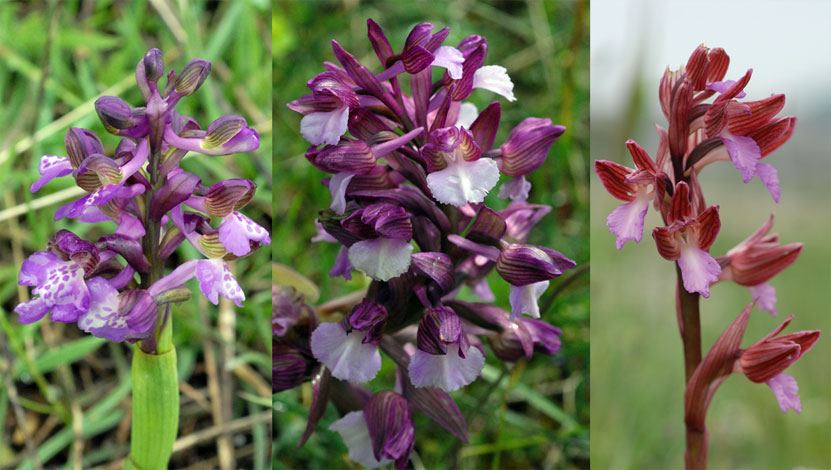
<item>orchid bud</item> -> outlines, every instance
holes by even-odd
[[[253,197],[257,187],[255,183],[246,179],[227,179],[219,182],[210,187],[205,197],[205,208],[210,215],[220,217],[227,217],[231,212],[241,210]]]
[[[373,396],[364,408],[364,415],[372,445],[373,456],[377,460],[385,459],[396,460],[396,468],[404,468],[414,445],[415,431],[413,423],[412,405],[402,396],[392,391],[386,390],[378,393]]]
[[[155,48],[148,50],[143,59],[145,74],[148,81],[155,82],[164,75],[164,65],[162,53],[159,49]]]
[[[299,352],[286,348],[279,348],[275,346],[272,356],[272,382],[273,392],[275,393],[293,388],[302,383],[307,369],[307,361]]]
[[[205,136],[201,143],[202,148],[206,150],[213,150],[221,147],[223,153],[240,153],[250,151],[259,147],[259,136],[255,130],[248,127],[244,118],[237,116],[224,116],[211,123],[207,129]]]
[[[574,262],[554,250],[530,245],[524,245],[510,244],[503,249],[498,258],[496,265],[497,272],[507,281],[515,286],[523,286],[556,278],[566,270],[577,266]]]
[[[557,125],[551,125],[551,119],[526,118],[510,132],[508,139],[500,148],[502,152],[502,173],[506,175],[516,177],[525,175],[539,168],[546,159],[549,149],[559,136],[565,132],[565,127]]]
[[[86,157],[93,154],[104,154],[103,146],[99,138],[93,132],[83,129],[73,127],[68,130],[65,137],[65,144],[68,158],[69,158],[73,168],[78,168]]]
[[[109,132],[114,134],[119,130],[128,128],[134,125],[134,121],[132,115],[132,110],[128,104],[120,98],[112,96],[102,96],[96,100],[94,105],[97,113],[105,128]]]
[[[778,245],[778,234],[766,235],[773,224],[773,215],[770,219],[757,231],[737,246],[728,251],[727,255],[719,260],[726,263],[722,270],[721,280],[732,280],[740,285],[751,287],[767,282],[792,264],[800,255],[803,243],[792,243],[785,245]]]
[[[176,93],[185,96],[192,94],[200,87],[210,73],[211,67],[211,63],[202,59],[193,59],[186,65],[179,76],[175,80],[175,85],[174,89]]]
[[[738,360],[737,369],[748,377],[751,381],[759,383],[766,382],[781,373],[814,346],[820,335],[820,330],[804,331],[776,337],[792,320],[792,314],[778,327],[771,333],[741,352]]]
[[[467,233],[466,238],[476,243],[496,246],[505,233],[507,228],[505,220],[498,214],[491,209],[483,206],[479,210]]]
[[[331,173],[347,172],[351,174],[364,174],[368,173],[376,167],[376,158],[368,144],[362,140],[353,141],[344,139],[341,143],[335,146],[327,146],[320,151],[315,153],[314,162],[315,166]]]

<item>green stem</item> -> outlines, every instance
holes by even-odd
[[[163,354],[173,349],[172,338],[172,321],[170,318],[170,312],[171,304],[168,303],[164,308],[164,312],[162,312],[162,307],[159,308],[159,314],[163,316],[164,319],[157,335],[157,354]]]
[[[133,396],[133,406],[131,444],[130,454],[125,463],[124,469],[151,470],[166,469],[168,464],[177,435],[179,415],[179,398],[177,365],[175,348],[171,347],[170,351],[160,354],[148,354],[138,347],[134,348],[132,368]]]

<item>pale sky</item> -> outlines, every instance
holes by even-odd
[[[592,0],[590,24],[591,38],[591,113],[603,114],[622,105],[621,90],[630,90],[634,71],[638,66],[647,85],[647,98],[657,101],[657,85],[666,66],[675,69],[684,64],[698,43],[724,48],[732,60],[726,78],[737,79],[750,67],[755,70],[746,91],[749,99],[760,99],[775,93],[787,94],[785,114],[824,113],[831,113],[831,1],[708,1]],[[634,62],[640,52],[643,63],[639,65]]]

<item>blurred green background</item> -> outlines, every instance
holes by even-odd
[[[804,412],[782,414],[770,389],[738,375],[729,377],[715,394],[707,416],[710,468],[831,468],[831,343],[827,337],[831,323],[831,213],[827,207],[831,196],[831,136],[831,87],[824,77],[831,69],[827,56],[817,61],[808,44],[829,43],[831,11],[824,2],[801,2],[782,10],[781,4],[752,2],[628,2],[592,1],[591,157],[633,165],[624,143],[628,137],[636,140],[654,156],[658,141],[653,123],[667,126],[657,101],[657,86],[666,66],[677,70],[699,43],[725,49],[732,59],[727,78],[736,79],[752,66],[754,73],[747,90],[747,100],[761,99],[773,93],[785,93],[788,101],[782,114],[799,117],[792,140],[764,160],[778,168],[783,197],[777,205],[758,179],[742,185],[739,173],[730,163],[717,163],[703,170],[700,178],[708,204],[719,204],[722,229],[710,253],[721,255],[759,228],[772,212],[776,215],[773,232],[779,233],[782,243],[801,241],[805,246],[798,261],[771,282],[777,293],[778,318],[754,309],[742,346],[747,347],[780,324],[790,313],[796,316],[785,333],[820,328],[824,333],[817,345],[786,372],[797,379]],[[683,355],[674,306],[675,269],[656,253],[650,230],[661,222],[656,212],[650,210],[642,243],[628,242],[621,251],[615,250],[614,237],[605,225],[606,216],[620,203],[606,192],[595,174],[591,179],[592,406],[591,461],[595,468],[681,468],[684,449],[683,400],[684,386]],[[746,288],[726,283],[713,286],[710,299],[701,299],[702,347],[705,352],[751,299]],[[736,18],[753,11],[754,32],[735,27]]]
[[[512,103],[486,90],[476,90],[471,99],[480,110],[495,99],[502,102],[502,120],[496,144],[503,143],[509,131],[525,117],[547,117],[569,129],[553,146],[545,165],[532,175],[531,202],[553,205],[554,209],[533,232],[530,242],[556,248],[587,268],[588,262],[588,1],[416,1],[388,1],[276,2],[272,20],[274,65],[275,171],[277,221],[274,234],[275,261],[292,267],[321,286],[321,302],[362,288],[367,282],[356,272],[351,282],[327,276],[339,247],[333,244],[308,242],[314,236],[317,211],[328,207],[332,199],[320,180],[326,175],[312,167],[303,156],[309,144],[299,134],[300,115],[285,108],[286,103],[309,92],[305,82],[323,71],[322,61],[336,62],[329,42],[334,39],[376,73],[381,68],[366,36],[366,18],[372,18],[382,27],[394,50],[400,50],[413,25],[430,21],[437,29],[451,27],[445,44],[454,45],[471,33],[488,37],[489,49],[485,65],[504,65],[512,79],[517,101]],[[526,366],[515,368],[505,376],[505,366],[490,354],[482,379],[451,395],[469,418],[470,444],[462,444],[420,413],[416,420],[416,446],[411,463],[417,468],[587,468],[589,447],[588,278],[586,270],[553,301],[543,318],[564,330],[562,350],[553,357],[538,355]],[[331,405],[313,436],[302,449],[295,449],[306,423],[310,398],[307,388],[299,388],[274,395],[274,468],[352,468],[339,435],[326,429],[339,416]],[[394,371],[386,359],[380,375],[369,385],[375,390],[392,388]],[[507,284],[495,277],[490,280],[499,305],[508,309]],[[486,201],[491,208],[506,206],[494,193]]]
[[[230,157],[199,156],[185,159],[182,165],[209,185],[221,179],[243,177],[256,181],[259,190],[244,212],[264,226],[270,226],[272,217],[270,44],[269,1],[261,0],[227,2],[155,0],[143,1],[71,0],[64,1],[0,2],[0,188],[0,347],[0,468],[118,468],[129,447],[130,345],[108,343],[83,333],[73,324],[52,323],[47,319],[31,325],[19,325],[12,309],[30,294],[17,286],[17,271],[27,255],[45,249],[49,236],[62,227],[93,240],[115,227],[112,223],[88,225],[66,220],[52,222],[55,210],[74,196],[72,178],[56,179],[35,195],[27,189],[38,176],[37,163],[43,154],[65,155],[64,136],[69,126],[89,128],[100,136],[107,151],[111,153],[120,139],[104,131],[91,104],[101,94],[118,95],[134,106],[142,102],[134,77],[135,66],[149,47],[161,48],[167,69],[180,70],[194,56],[212,61],[212,73],[194,96],[183,99],[176,109],[193,117],[204,127],[223,114],[241,114],[262,136],[258,151]],[[215,308],[198,293],[187,303],[174,308],[174,342],[178,351],[182,398],[179,447],[170,464],[176,468],[266,468],[270,466],[269,332],[267,321],[270,312],[269,249],[235,262],[233,268],[248,297],[242,310],[225,301]],[[198,256],[192,248],[183,246],[167,265]]]

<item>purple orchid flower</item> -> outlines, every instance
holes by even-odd
[[[145,186],[137,182],[133,184],[127,184],[147,160],[148,150],[146,140],[134,151],[121,159],[125,161],[121,166],[115,161],[99,153],[93,153],[83,159],[78,167],[72,170],[72,159],[68,157],[59,157],[49,155],[42,157],[39,167],[42,177],[31,186],[32,192],[36,192],[55,177],[60,177],[72,173],[79,185],[90,193],[59,208],[55,215],[56,220],[65,217],[77,218],[89,213],[93,206],[102,206],[110,202],[114,198],[129,199],[145,192]]]
[[[179,286],[194,278],[198,278],[200,290],[213,305],[218,305],[218,296],[220,295],[234,302],[238,307],[242,307],[242,303],[245,299],[245,295],[230,270],[225,260],[219,258],[209,259],[188,260],[169,274],[156,281],[148,290],[149,294],[155,296],[161,293]]]
[[[363,300],[341,323],[322,323],[312,332],[311,343],[312,352],[316,358],[328,367],[334,377],[356,383],[367,382],[376,376],[381,366],[381,358],[377,346],[384,323],[388,314],[383,306],[369,300]]]
[[[427,163],[430,172],[427,176],[427,183],[434,197],[440,202],[460,207],[468,203],[481,203],[487,194],[496,184],[499,178],[499,170],[495,161],[489,158],[480,158],[482,154],[470,131],[463,128],[450,127],[437,130],[430,134],[430,142],[422,148],[422,156]]]
[[[418,348],[412,356],[408,371],[409,378],[416,387],[432,386],[447,391],[454,391],[472,382],[480,373],[484,365],[484,355],[479,349],[471,344],[461,325],[460,319],[450,307],[437,307],[425,313],[418,330]]]
[[[512,285],[511,309],[540,317],[537,299],[548,282],[574,266],[574,262],[554,250],[525,244],[532,229],[551,208],[527,203],[531,187],[525,176],[544,164],[552,144],[566,130],[547,119],[528,119],[517,125],[504,144],[495,146],[502,106],[495,101],[479,112],[473,104],[464,102],[476,88],[488,89],[514,101],[513,85],[504,67],[485,65],[487,42],[482,36],[468,36],[455,47],[442,45],[450,30],[425,23],[415,25],[400,52],[394,51],[379,25],[368,19],[368,37],[382,68],[376,75],[335,41],[331,43],[339,65],[324,62],[325,71],[307,82],[311,93],[289,103],[288,108],[301,114],[300,132],[312,145],[305,154],[311,164],[329,175],[321,181],[333,198],[328,210],[321,210],[314,242],[323,241],[342,245],[330,275],[350,278],[352,268],[372,279],[362,301],[338,322],[307,323],[297,309],[281,308],[273,359],[276,390],[284,390],[306,379],[312,382],[313,400],[301,446],[318,422],[330,396],[344,417],[330,427],[342,434],[351,458],[370,468],[396,461],[396,468],[403,468],[413,444],[413,432],[403,407],[414,405],[462,441],[469,440],[464,418],[447,391],[456,390],[475,380],[485,363],[484,342],[479,338],[505,327],[499,353],[514,360],[538,346],[552,354],[559,349],[559,330],[540,321],[528,322],[505,314],[491,331],[464,323],[454,311],[454,298],[465,284],[481,297],[493,301],[486,276],[495,269]],[[371,400],[347,400],[339,381],[366,382],[375,378],[381,367],[381,350],[395,361],[401,395],[383,391]],[[190,214],[173,211],[173,223],[194,242],[210,235],[210,228]],[[486,206],[485,199],[497,184],[501,173],[513,177],[499,192],[516,202],[500,213]],[[392,407],[385,422],[379,409],[367,408],[377,399]],[[432,80],[438,66],[441,78]]]
[[[50,241],[50,251],[35,252],[23,263],[19,276],[19,285],[36,286],[32,293],[39,296],[15,307],[20,323],[30,323],[38,321],[50,312],[52,321],[76,322],[81,329],[94,335],[116,342],[140,339],[147,335],[154,322],[157,310],[156,302],[144,291],[130,290],[120,295],[111,282],[97,275],[115,253],[109,250],[99,251],[95,245],[66,230],[61,230]],[[123,268],[131,276],[135,271],[128,266]]]
[[[693,219],[688,187],[685,182],[679,182],[673,195],[668,219],[669,227],[656,227],[653,232],[659,254],[667,260],[677,260],[683,277],[684,287],[688,292],[699,292],[704,298],[709,297],[709,285],[717,281],[721,272],[721,266],[708,252],[720,229],[721,223],[718,214],[718,206],[710,206]]]
[[[240,305],[245,297],[221,255],[243,256],[271,240],[266,230],[238,211],[253,197],[255,186],[248,180],[230,180],[205,189],[200,178],[177,167],[180,160],[189,151],[218,155],[254,150],[259,144],[258,135],[240,116],[221,116],[203,132],[192,118],[177,114],[175,107],[180,99],[196,91],[210,72],[210,63],[197,58],[188,63],[179,75],[171,71],[166,88],[160,89],[158,81],[165,72],[160,52],[152,48],[136,66],[136,79],[146,106],[133,108],[118,97],[101,97],[95,103],[96,110],[107,131],[123,137],[112,158],[106,156],[101,140],[93,132],[71,127],[65,137],[67,156],[46,155],[39,164],[40,178],[29,188],[35,193],[53,179],[72,174],[77,184],[89,193],[57,209],[56,218],[71,217],[89,223],[111,220],[117,224],[116,232],[102,236],[95,245],[79,239],[69,232],[61,231],[50,242],[50,250],[33,254],[21,267],[20,284],[33,286],[36,298],[17,307],[21,322],[34,322],[51,312],[53,320],[78,322],[79,327],[95,335],[118,341],[146,338],[157,319],[156,297],[197,276],[202,292],[215,304],[220,294]],[[185,238],[211,259],[188,261],[154,283],[146,282],[153,261],[161,263]],[[218,229],[211,229],[208,217],[181,211],[183,202],[199,210],[223,219]],[[157,224],[158,245],[145,252],[148,227]],[[142,277],[142,289],[133,289],[135,273]],[[165,153],[165,162],[154,161],[151,155]],[[124,258],[123,266],[115,257]]]
[[[507,312],[497,306],[486,303],[475,303],[453,300],[446,303],[463,318],[475,324],[486,325],[488,330],[493,330],[487,336],[488,342],[496,356],[505,361],[515,361],[523,357],[531,359],[536,352],[552,355],[559,351],[561,344],[560,337],[563,333],[560,329],[540,320],[531,318],[519,317],[515,319]]]
[[[251,252],[252,245],[257,246],[270,244],[270,237],[266,229],[262,227],[239,211],[253,198],[256,186],[252,181],[243,179],[233,179],[221,181],[212,186],[204,197],[191,196],[185,201],[186,205],[215,217],[222,217],[218,230],[218,240],[226,250],[236,256],[241,257]]]
[[[395,461],[397,469],[405,469],[411,453],[415,435],[412,417],[412,406],[403,396],[391,391],[382,391],[371,398],[362,411],[352,411],[330,425],[329,429],[339,433],[347,446],[350,458],[368,468],[377,468]]]

